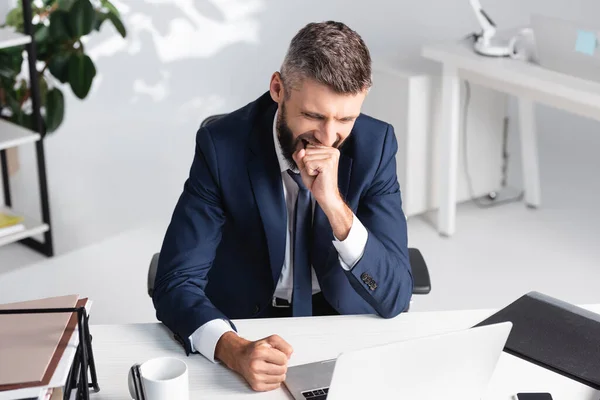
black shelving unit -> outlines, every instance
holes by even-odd
[[[32,21],[32,13],[31,0],[23,0],[24,32],[25,47],[27,54],[28,66],[30,78],[31,98],[34,124],[33,129],[38,135],[33,136],[31,141],[35,141],[35,151],[37,166],[41,213],[41,224],[34,223],[23,232],[14,235],[8,238],[0,238],[0,244],[5,244],[10,242],[17,241],[28,247],[49,257],[54,255],[47,176],[44,143],[44,139],[46,135],[45,126],[41,111],[40,86],[36,67],[37,57],[36,45],[33,38],[34,32]],[[1,149],[0,154],[0,167],[2,175],[4,202],[7,207],[12,208],[13,204],[12,199],[6,149]],[[43,242],[32,237],[39,234],[43,234]],[[11,128],[17,131],[21,128]],[[0,140],[2,133],[0,130]]]

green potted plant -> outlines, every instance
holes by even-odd
[[[96,71],[93,61],[85,52],[85,47],[81,39],[95,30],[99,31],[104,21],[110,21],[122,37],[126,38],[126,29],[115,6],[108,0],[32,0],[32,7],[34,30],[34,39],[37,49],[38,71],[42,112],[47,132],[54,132],[63,121],[65,113],[64,96],[57,82],[69,85],[73,93],[80,99],[84,99],[89,93]],[[15,47],[0,50],[0,116],[24,127],[33,128],[33,122],[30,107],[25,107],[30,96],[30,88],[28,82],[21,73],[24,52],[22,47]],[[23,33],[23,21],[22,0],[18,0],[18,5],[7,14],[5,25],[12,27],[17,31]]]

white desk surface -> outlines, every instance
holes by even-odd
[[[596,119],[600,119],[600,83],[582,79],[550,70],[533,63],[507,58],[496,58],[481,56],[474,52],[470,43],[463,41],[426,46],[422,50],[422,54],[425,58],[458,68],[459,74],[462,78],[500,91],[518,96],[525,96],[542,103]]]
[[[493,310],[405,313],[389,321],[375,316],[347,316],[246,320],[234,321],[240,334],[251,341],[277,333],[291,344],[295,350],[289,365],[299,364],[334,358],[342,351],[468,328],[493,314]],[[97,400],[128,399],[127,376],[131,365],[156,357],[165,356],[177,357],[185,361],[189,366],[191,399],[237,399],[244,398],[269,399],[291,399],[289,393],[282,388],[272,392],[254,393],[238,375],[228,370],[222,364],[213,364],[201,356],[196,354],[186,357],[182,348],[172,337],[168,330],[159,323],[145,324],[113,325],[94,325],[90,327],[93,338],[93,346],[101,391],[92,397]],[[555,400],[598,400],[599,393],[585,386],[507,354],[503,353],[489,388],[489,400],[506,400],[518,391],[544,391],[551,392]],[[595,312],[600,312],[600,305],[584,307]]]

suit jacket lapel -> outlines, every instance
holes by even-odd
[[[272,126],[276,108],[271,105],[257,120],[250,138],[250,148],[251,152],[248,162],[248,171],[254,195],[262,222],[267,243],[274,286],[278,282],[284,260],[286,237],[287,215],[281,174],[275,150],[272,131]]]

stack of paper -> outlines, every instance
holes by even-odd
[[[7,236],[25,230],[25,225],[21,222],[23,222],[23,217],[18,216],[6,213],[0,211],[0,237]]]
[[[0,315],[0,400],[27,399],[50,399],[53,394],[51,389],[64,387],[75,355],[79,339],[77,332],[77,313],[47,313],[45,314],[26,314]],[[89,308],[91,302],[76,295],[71,295],[25,302],[0,305],[0,309],[31,309],[84,307]]]

